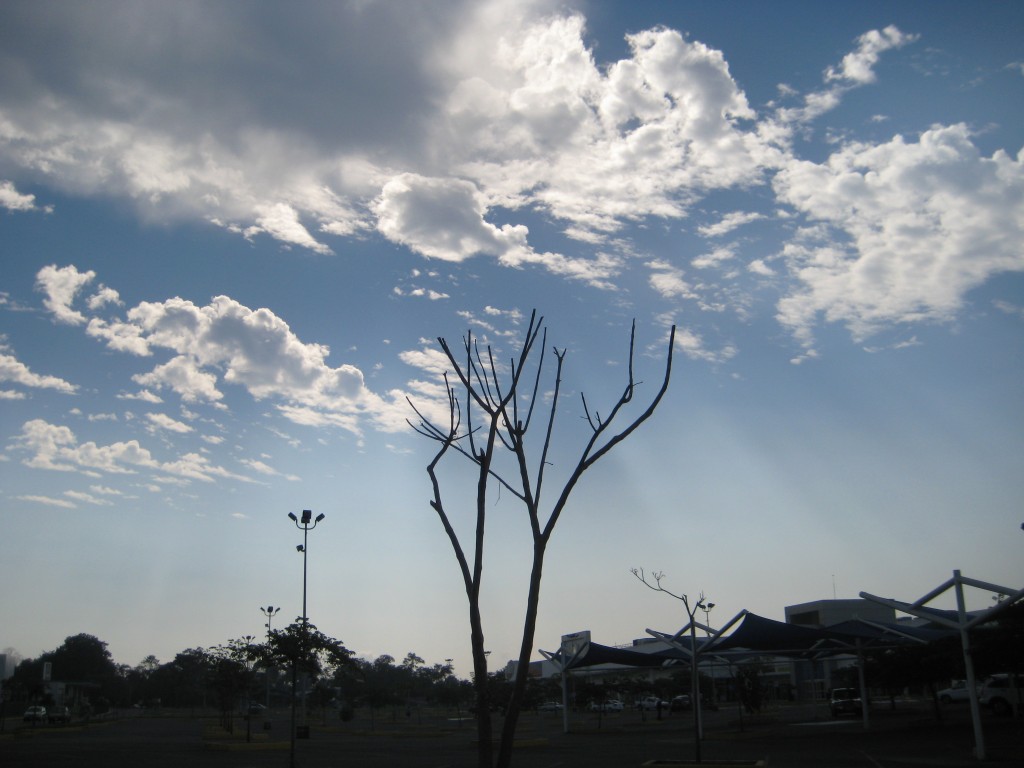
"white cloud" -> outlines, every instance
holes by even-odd
[[[218,391],[216,386],[217,378],[214,374],[202,371],[193,356],[179,355],[168,362],[158,366],[148,373],[133,376],[133,381],[144,387],[162,388],[167,387],[178,393],[185,402],[203,401],[208,402],[217,402],[223,398],[222,393]]]
[[[725,247],[721,247],[701,256],[694,258],[690,263],[695,267],[700,269],[716,267],[735,258],[735,254],[731,248]]]
[[[886,324],[948,320],[959,309],[967,292],[999,272],[1024,270],[1024,161],[1001,152],[982,158],[966,126],[956,125],[928,130],[915,142],[899,136],[882,145],[851,144],[832,155],[825,163],[793,162],[774,179],[779,196],[809,218],[832,227],[790,242],[783,251],[791,272],[802,286],[779,302],[779,319],[806,341],[819,314],[830,322],[844,322],[859,341]]]
[[[25,194],[19,193],[12,182],[8,181],[0,181],[0,207],[4,208],[10,211],[22,212],[43,210],[48,213],[52,212],[52,207],[48,207],[41,209],[36,205],[35,196],[31,194]]]
[[[378,230],[430,257],[459,260],[473,253],[504,256],[509,267],[540,259],[525,243],[526,229],[514,224],[494,227],[484,222],[491,208],[538,206],[564,222],[567,233],[593,242],[643,216],[683,216],[692,199],[707,190],[759,181],[766,149],[760,139],[740,124],[755,117],[720,52],[665,28],[630,34],[628,57],[599,68],[585,42],[584,19],[578,15],[552,11],[554,3],[492,0],[420,10],[391,4],[343,5],[321,13],[311,9],[293,21],[310,64],[304,88],[295,88],[275,14],[231,7],[205,20],[203,32],[191,36],[188,61],[168,36],[190,20],[185,7],[146,10],[147,44],[80,8],[53,19],[27,13],[19,20],[24,38],[67,41],[57,57],[53,51],[17,48],[7,53],[22,69],[30,97],[4,105],[0,123],[0,156],[12,165],[73,193],[130,198],[149,217],[202,219],[250,237],[263,233],[287,245],[328,254],[332,249],[316,233],[334,237],[355,235],[374,225],[373,201],[384,196]],[[449,200],[437,225],[412,220],[425,201],[394,211],[390,183],[404,176],[446,179],[437,191],[458,195],[448,175],[473,186],[483,203]],[[199,62],[223,60],[223,43],[242,27],[262,56],[249,67],[201,68]],[[369,104],[357,77],[337,78],[337,73],[372,71],[375,85]],[[577,279],[582,265],[551,258],[558,273]],[[442,229],[454,214],[457,227],[451,238]],[[167,75],[184,68],[196,75],[185,80]]]
[[[39,495],[22,495],[17,497],[19,500],[42,504],[48,506],[57,507],[67,509],[74,509],[78,506],[72,502],[65,499],[60,499]]]
[[[680,269],[662,261],[653,261],[648,264],[652,271],[649,281],[652,288],[664,298],[675,298],[694,299],[698,298],[691,284],[684,279],[684,272]]]
[[[174,419],[167,415],[162,413],[147,413],[146,416],[151,426],[151,431],[163,430],[180,434],[188,433],[195,430],[189,425]]]
[[[171,359],[132,379],[144,389],[136,393],[121,393],[117,397],[155,403],[162,401],[153,390],[171,389],[187,403],[205,403],[224,408],[222,385],[242,386],[253,398],[275,400],[282,415],[304,424],[343,426],[359,435],[361,418],[368,418],[384,430],[401,429],[404,425],[404,394],[394,393],[382,398],[366,388],[362,372],[352,365],[329,366],[327,346],[301,342],[283,320],[267,309],[253,310],[221,295],[204,307],[176,297],[163,302],[145,302],[128,310],[125,318],[97,323],[94,317],[87,325],[87,334],[105,341],[111,350],[150,355],[165,349],[175,353]],[[72,267],[48,267],[40,272],[39,282],[49,287],[54,311],[66,315],[77,290],[95,276]],[[74,286],[57,292],[54,284]],[[79,324],[87,319],[76,312]]]
[[[70,491],[65,491],[64,496],[74,501],[81,502],[97,506],[109,506],[113,503],[106,499],[99,498],[91,494],[79,491],[68,490]]]
[[[54,264],[41,269],[37,274],[36,288],[46,294],[43,302],[45,307],[52,312],[59,322],[74,325],[79,325],[85,322],[85,316],[80,312],[71,308],[78,292],[96,277],[93,271],[80,272],[73,266],[58,268]]]
[[[159,404],[165,401],[161,398],[148,390],[142,390],[136,393],[121,393],[117,395],[117,399],[134,400],[155,404]]]
[[[1024,306],[1003,300],[997,300],[992,303],[995,307],[1005,314],[1019,318],[1024,320]]]
[[[151,352],[147,342],[138,326],[128,323],[115,320],[111,321],[100,318],[94,317],[89,320],[86,331],[88,335],[105,341],[108,347],[113,350],[127,352],[139,356],[149,356]]]
[[[392,179],[385,184],[376,207],[379,230],[389,239],[403,244],[428,257],[457,262],[478,254],[500,256],[513,249],[525,248],[526,227],[496,227],[485,222],[483,197],[471,183],[457,179],[437,179],[406,173]]]
[[[117,291],[105,286],[100,286],[100,288],[88,301],[88,308],[94,311],[108,304],[120,306],[124,304],[121,300]]]
[[[675,346],[689,358],[702,360],[715,363],[725,362],[733,358],[737,351],[733,346],[729,345],[716,352],[707,348],[701,335],[689,328],[677,327],[675,339]]]
[[[0,382],[12,382],[25,387],[34,388],[50,389],[69,394],[76,393],[78,387],[58,377],[52,376],[35,374],[24,364],[11,355],[0,353]]]
[[[763,214],[752,212],[735,211],[725,215],[720,221],[714,224],[705,225],[698,228],[699,234],[705,237],[715,237],[727,234],[744,225],[765,218]]]
[[[881,30],[871,30],[858,37],[858,48],[845,56],[838,68],[828,68],[825,75],[826,81],[840,80],[860,84],[866,84],[874,82],[876,78],[874,68],[878,61],[881,53],[891,49],[900,47],[916,40],[919,36],[905,34],[896,27],[891,25]]]
[[[245,235],[250,238],[259,233],[264,232],[283,242],[300,246],[324,254],[331,254],[331,249],[317,241],[302,224],[299,219],[299,213],[290,205],[286,203],[278,203],[271,205],[260,205],[255,207],[256,224],[245,230]]]
[[[893,26],[865,32],[839,63],[824,69],[822,87],[803,96],[783,85],[781,98],[799,100],[759,120],[720,51],[664,27],[629,34],[628,52],[616,61],[596,62],[582,17],[552,2],[489,1],[426,5],[379,3],[313,7],[282,29],[271,11],[228,5],[191,35],[187,54],[170,36],[190,20],[190,4],[157,4],[131,20],[147,22],[145,41],[77,6],[60,15],[22,14],[8,56],[25,78],[24,98],[0,104],[0,159],[7,170],[75,194],[129,199],[151,219],[209,221],[249,238],[265,235],[288,247],[331,254],[331,238],[379,234],[428,258],[456,264],[480,256],[510,268],[540,267],[555,275],[611,291],[630,262],[612,243],[589,258],[537,250],[523,217],[547,216],[579,243],[601,246],[626,227],[689,216],[697,202],[721,190],[761,186],[777,172],[772,189],[792,210],[826,230],[818,242],[801,234],[785,246],[780,258],[799,285],[778,304],[779,319],[806,341],[819,319],[847,324],[859,338],[881,324],[948,317],[968,290],[999,270],[1021,268],[1008,243],[1019,236],[1019,161],[1002,154],[980,159],[962,127],[934,128],[918,141],[844,146],[823,163],[799,162],[792,154],[793,134],[839,104],[848,91],[874,82],[882,56],[917,39]],[[326,349],[298,341],[280,318],[221,296],[203,308],[179,299],[133,307],[124,318],[91,316],[86,331],[112,349],[144,357],[168,349],[177,355],[137,379],[146,386],[175,390],[185,401],[219,403],[228,384],[243,386],[256,398],[274,398],[289,419],[356,429],[364,417],[395,424],[396,395],[375,396],[354,366],[328,366]],[[60,323],[87,323],[75,300],[96,275],[53,265],[38,274],[45,305]],[[694,299],[699,291],[678,268],[651,267],[650,286],[665,300]],[[704,237],[722,237],[762,215],[737,210],[695,230]],[[240,29],[259,56],[246,67],[206,66],[239,54],[222,48]],[[118,292],[102,286],[85,302],[90,312],[120,307]],[[2,181],[0,205],[21,210],[36,202]],[[299,40],[310,63],[296,88],[289,45]],[[446,292],[417,285],[399,293],[441,300]],[[763,257],[750,262],[746,274],[777,275]],[[714,266],[733,252],[719,249],[693,263]],[[59,56],[44,46],[66,40]],[[361,89],[373,74],[372,93]]]
[[[762,122],[757,131],[765,141],[775,144],[786,145],[789,141],[794,127],[811,121],[833,109],[840,103],[843,95],[851,89],[869,84],[875,81],[876,76],[874,68],[883,52],[910,44],[918,39],[917,35],[904,33],[895,26],[889,26],[882,30],[871,30],[858,37],[858,48],[846,55],[838,67],[828,67],[824,74],[826,89],[805,94],[801,107],[786,107],[778,109],[773,117]],[[793,89],[787,89],[787,95],[794,95]]]
[[[67,427],[51,424],[41,419],[35,419],[23,424],[21,433],[15,440],[16,446],[30,454],[23,462],[31,468],[71,472],[80,472],[90,476],[98,476],[102,473],[113,474],[161,473],[182,481],[193,480],[211,482],[216,478],[246,481],[245,477],[237,475],[211,463],[204,457],[194,453],[187,453],[176,459],[164,462],[158,460],[136,440],[121,441],[107,445],[99,445],[94,442],[79,443],[73,432]]]
[[[406,364],[439,377],[452,369],[451,362],[443,351],[435,346],[425,346],[419,350],[402,351],[398,357]]]

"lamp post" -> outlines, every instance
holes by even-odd
[[[307,607],[307,565],[308,543],[308,532],[316,527],[326,516],[322,513],[312,520],[312,510],[303,510],[301,514],[301,519],[296,516],[295,513],[288,513],[288,517],[295,523],[296,527],[303,531],[304,535],[304,539],[303,544],[296,547],[297,551],[303,554],[303,609],[301,619],[304,625],[308,622]]]
[[[713,711],[716,709],[716,684],[714,659],[712,656],[711,663],[711,693],[710,704]],[[709,616],[710,612],[716,605],[712,602],[708,602],[701,608],[705,614],[705,629],[708,643],[710,641],[710,627]]]
[[[701,763],[701,743],[703,735],[698,664],[698,654],[696,646],[696,632],[695,615],[698,610],[705,610],[705,598],[702,592],[697,602],[691,609],[686,593],[680,596],[689,619],[691,655],[691,693],[694,717],[695,762]]]
[[[264,614],[267,620],[265,626],[267,630],[267,638],[269,643],[272,629],[271,624],[272,618],[281,610],[280,607],[269,605],[265,607],[260,606],[260,611]],[[270,705],[270,669],[269,662],[265,669],[266,689],[266,706],[269,711]]]
[[[303,554],[303,597],[301,623],[304,636],[308,626],[307,601],[307,579],[308,533],[320,522],[326,517],[321,513],[313,520],[311,510],[302,510],[300,519],[295,513],[288,512],[288,516],[293,522],[304,534],[303,544],[297,546],[296,550]],[[293,657],[292,664],[291,722],[290,767],[295,768],[296,714],[297,666],[298,659]],[[305,651],[305,642],[301,649]]]

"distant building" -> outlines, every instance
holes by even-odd
[[[826,628],[849,620],[858,619],[879,623],[896,624],[895,609],[874,602],[858,598],[847,599],[820,600],[801,604],[785,606],[785,623],[816,628]]]
[[[786,623],[820,629],[826,629],[856,619],[881,624],[896,624],[895,609],[874,602],[858,598],[822,600],[787,606],[784,609]],[[800,661],[793,664],[791,680],[800,697],[805,700],[819,700],[827,697],[831,689],[835,687],[840,674],[844,675],[857,663],[854,655],[842,655],[816,661]]]

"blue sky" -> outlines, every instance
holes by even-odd
[[[605,410],[623,386],[631,320],[637,320],[637,375],[653,393],[673,322],[679,329],[671,390],[653,420],[584,478],[550,546],[536,644],[554,649],[561,634],[590,628],[597,642],[616,643],[682,625],[681,607],[637,583],[629,568],[661,570],[673,591],[707,594],[719,624],[743,608],[780,619],[784,605],[866,591],[912,602],[952,574],[1021,587],[1024,333],[1024,7],[1017,3],[451,3],[174,4],[10,2],[0,7],[0,448],[2,647],[33,657],[81,631],[99,636],[121,664],[262,632],[261,605],[282,605],[279,622],[301,614],[301,536],[285,515],[308,508],[327,517],[309,538],[309,612],[312,622],[362,655],[417,653],[432,664],[451,657],[468,674],[468,624],[460,574],[429,500],[430,445],[407,428],[407,397],[429,409],[440,395],[439,335],[457,343],[468,328],[508,358],[535,307],[568,356],[554,473],[571,465],[584,441],[579,393]],[[508,498],[495,498],[487,559],[485,633],[494,666],[516,655],[529,550],[527,520]],[[447,468],[454,505],[469,468]]]

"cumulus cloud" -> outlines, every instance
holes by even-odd
[[[136,440],[120,441],[104,446],[91,441],[80,444],[70,428],[49,423],[41,419],[35,419],[23,424],[21,433],[15,440],[16,446],[30,455],[23,462],[31,468],[70,472],[78,472],[91,476],[137,474],[142,472],[165,474],[183,481],[194,480],[209,482],[219,479],[247,479],[211,463],[206,457],[193,453],[187,453],[171,461],[159,461]]]
[[[173,355],[147,372],[134,375],[133,379],[142,389],[135,393],[123,393],[118,397],[155,403],[162,402],[157,392],[170,389],[186,403],[202,403],[223,408],[223,386],[242,386],[255,400],[273,400],[283,415],[302,424],[335,425],[361,435],[361,421],[367,418],[383,429],[400,429],[404,423],[394,411],[404,409],[404,395],[395,392],[383,397],[367,389],[362,372],[353,365],[330,366],[327,361],[330,351],[325,345],[302,342],[282,319],[266,308],[253,310],[226,296],[217,296],[205,307],[177,297],[160,302],[144,302],[127,310],[123,318],[90,318],[69,307],[78,291],[96,277],[92,272],[83,273],[73,266],[58,268],[51,266],[39,271],[38,282],[46,287],[48,308],[58,317],[74,315],[76,324],[86,323],[86,333],[105,342],[111,350],[149,357],[169,352]],[[174,425],[150,415],[152,426],[172,430]]]
[[[857,49],[846,55],[838,67],[829,67],[824,78],[828,81],[838,80],[861,84],[873,83],[876,78],[874,67],[878,63],[881,53],[917,40],[918,35],[906,35],[896,27],[891,25],[881,30],[871,30],[860,36],[857,41],[858,45]]]
[[[78,387],[58,377],[33,373],[27,366],[12,355],[0,353],[0,382],[11,382],[24,387],[32,388],[51,389],[71,395],[77,391]]]
[[[338,248],[337,238],[378,236],[448,266],[483,257],[511,269],[531,268],[608,291],[633,264],[616,239],[653,219],[682,220],[723,189],[775,194],[789,212],[819,227],[817,239],[808,230],[732,272],[748,279],[768,277],[786,293],[778,305],[778,319],[807,342],[815,321],[845,322],[859,339],[883,324],[949,317],[969,290],[1000,270],[1021,268],[1006,243],[1017,237],[1019,160],[1000,153],[982,159],[964,126],[936,126],[920,139],[843,145],[822,161],[801,160],[794,141],[852,90],[875,83],[883,56],[918,39],[895,26],[865,31],[836,63],[823,67],[821,85],[807,94],[782,86],[782,105],[761,116],[750,106],[722,51],[663,26],[630,33],[625,55],[603,62],[589,45],[585,18],[552,1],[458,0],[438,5],[367,3],[313,5],[294,15],[270,5],[227,5],[210,15],[205,5],[183,0],[103,15],[75,3],[56,16],[26,4],[0,30],[0,142],[0,159],[12,180],[0,182],[0,206],[16,211],[38,206],[14,186],[24,178],[75,194],[128,199],[150,219],[206,221],[247,238],[271,238],[284,247],[328,255]],[[257,399],[274,398],[288,419],[356,428],[365,415],[391,425],[393,396],[372,394],[355,368],[328,366],[326,350],[296,340],[279,317],[219,297],[203,308],[175,299],[136,307],[118,317],[119,294],[104,286],[84,297],[94,273],[54,267],[41,271],[37,282],[56,321],[81,326],[111,349],[139,356],[175,353],[136,381],[152,391],[171,390],[189,402],[221,403],[225,385],[243,386]],[[676,268],[651,267],[649,286],[666,301],[692,300],[705,290]],[[705,238],[720,238],[766,215],[741,208],[692,229]],[[554,223],[571,242],[561,253],[535,246],[526,218]],[[692,263],[717,267],[740,249],[729,244]],[[447,293],[417,285],[394,295],[443,299]],[[300,44],[306,65],[298,83],[291,55]]]
[[[189,425],[174,419],[167,415],[162,413],[147,413],[146,417],[150,425],[151,431],[158,431],[163,430],[175,433],[182,434],[192,432],[193,428]]]
[[[696,299],[698,297],[691,284],[684,279],[684,271],[658,259],[648,264],[652,272],[649,278],[650,286],[664,298],[675,298]]]
[[[586,45],[584,17],[555,11],[554,3],[495,0],[419,10],[384,4],[338,6],[319,14],[313,7],[283,26],[276,10],[226,7],[196,28],[190,2],[150,10],[127,9],[112,23],[78,7],[56,17],[28,12],[12,16],[4,42],[9,71],[21,72],[20,95],[0,107],[0,155],[14,165],[75,193],[131,198],[150,217],[204,219],[248,237],[267,235],[287,246],[331,253],[326,237],[349,236],[371,227],[427,256],[458,261],[474,253],[502,257],[508,266],[548,260],[525,246],[526,227],[485,223],[491,207],[543,207],[578,238],[594,242],[645,215],[682,217],[691,201],[706,190],[759,181],[765,146],[740,124],[755,117],[720,52],[665,28],[629,35],[630,56],[600,67]],[[301,40],[311,82],[298,87],[288,79],[287,43]],[[415,216],[427,203],[413,197],[430,189],[438,193],[441,217],[435,224]],[[576,278],[579,267],[552,253],[557,273]],[[188,59],[172,40],[186,29],[190,43]],[[372,73],[377,105],[358,87]],[[252,48],[223,45],[225,39],[250,41]],[[62,43],[59,57],[38,48]],[[435,172],[441,161],[455,178]],[[387,155],[387,167],[371,159]],[[442,227],[459,225],[450,237]]]
[[[85,322],[85,316],[79,311],[72,309],[71,306],[80,290],[96,277],[93,271],[80,272],[73,266],[57,268],[54,264],[41,269],[37,274],[36,287],[47,296],[43,300],[44,306],[53,313],[55,319],[60,322],[72,325],[79,325]]]
[[[477,254],[500,256],[512,250],[525,248],[527,228],[506,226],[498,228],[483,221],[484,205],[483,197],[472,183],[457,179],[433,179],[407,173],[390,180],[384,187],[376,207],[379,230],[390,239],[429,257],[458,262]]]
[[[708,348],[702,336],[691,328],[679,327],[676,332],[675,343],[677,348],[689,358],[715,363],[726,362],[736,355],[736,349],[732,345],[728,345],[717,351]]]
[[[34,194],[23,194],[18,191],[13,183],[9,181],[0,181],[0,207],[13,212],[22,212],[43,210],[48,213],[53,211],[52,207],[39,208],[36,203]]]
[[[962,305],[966,293],[999,272],[1024,270],[1024,214],[1024,158],[997,151],[990,157],[982,157],[965,125],[932,128],[913,141],[898,135],[884,145],[851,144],[831,155],[825,163],[793,162],[774,178],[778,195],[812,221],[826,225],[786,244],[783,255],[801,287],[779,302],[779,320],[807,341],[818,316],[847,325],[856,339],[864,339],[886,324],[949,320]]]

